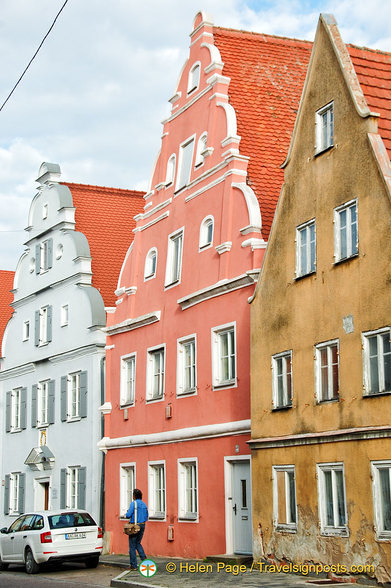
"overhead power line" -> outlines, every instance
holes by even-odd
[[[53,22],[48,31],[42,40],[39,46],[21,75],[11,91],[4,102],[0,108],[0,113],[14,92],[24,76],[35,58],[40,50],[46,39],[49,35],[61,13],[69,0],[65,0],[65,1],[61,8],[57,14]]]

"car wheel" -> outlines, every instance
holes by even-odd
[[[25,554],[25,568],[27,573],[30,574],[34,574],[38,572],[39,570],[39,566],[36,562],[34,558],[33,554],[30,548],[27,548]]]
[[[0,557],[0,571],[3,571],[8,569],[9,564],[2,561]]]
[[[87,568],[95,568],[98,566],[99,562],[99,557],[92,557],[88,559],[87,559],[85,563]]]

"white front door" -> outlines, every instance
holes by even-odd
[[[232,501],[233,541],[234,553],[241,554],[252,554],[252,532],[251,509],[251,492],[250,465],[250,461],[232,462]]]

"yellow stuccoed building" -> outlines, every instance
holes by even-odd
[[[344,45],[332,15],[321,15],[288,157],[284,164],[285,178],[259,283],[252,303],[251,352],[251,385],[253,520],[254,557],[299,563],[314,562],[325,565],[325,570],[350,575],[365,573],[383,582],[391,581],[391,356],[390,337],[391,315],[391,54]]]

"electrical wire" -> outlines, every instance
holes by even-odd
[[[48,31],[42,40],[38,48],[30,60],[28,64],[16,83],[4,102],[0,108],[0,113],[16,89],[19,84],[32,63],[54,26],[61,13],[69,0],[65,0],[65,1],[61,8],[57,14],[53,22]]]

